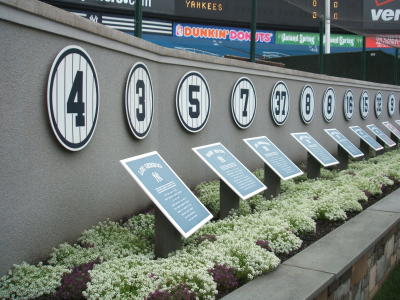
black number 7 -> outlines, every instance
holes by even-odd
[[[248,105],[249,93],[249,89],[241,89],[240,92],[240,96],[242,100],[244,95],[245,97],[245,101],[244,108],[242,114],[243,117],[247,117],[248,115],[248,110],[247,112]]]

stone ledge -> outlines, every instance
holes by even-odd
[[[400,189],[395,191],[333,231],[285,262],[273,272],[260,277],[248,283],[224,297],[223,300],[270,299],[311,299],[315,298],[327,289],[334,281],[338,280],[348,272],[352,270],[352,266],[363,260],[364,255],[369,251],[386,235],[394,229],[396,225],[400,223]]]

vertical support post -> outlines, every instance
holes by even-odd
[[[136,0],[135,3],[135,37],[141,38],[142,36],[142,0]]]
[[[169,253],[179,249],[182,247],[182,241],[180,233],[176,229],[171,223],[158,208],[156,208],[155,215],[155,253],[156,257],[167,257]]]
[[[391,132],[390,134],[390,138],[394,141],[396,142],[397,146],[398,146],[399,141],[400,141],[398,137],[394,134]],[[393,147],[394,149],[398,147],[394,147]]]
[[[338,145],[338,151],[337,156],[338,154],[338,159],[339,163],[337,167],[338,170],[344,170],[348,168],[349,155],[348,154],[342,147]]]
[[[251,34],[250,53],[250,60],[251,62],[255,62],[256,56],[256,37],[257,11],[257,0],[252,0],[251,19]]]
[[[362,80],[367,80],[367,64],[366,47],[366,38],[367,37],[363,36],[363,41],[362,56],[362,63],[361,72]]]
[[[320,164],[311,154],[307,153],[307,168],[306,173],[307,171],[307,177],[310,179],[314,179],[318,177],[320,177]]]
[[[399,85],[400,85],[400,81],[399,66],[399,50],[397,47],[395,50],[395,56],[394,73],[394,84]]]
[[[280,193],[281,189],[281,180],[279,176],[266,164],[264,164],[264,184],[268,187],[266,191],[265,189],[264,195],[266,199],[270,199],[276,196]]]
[[[325,39],[326,37],[325,46],[325,54],[330,54],[331,50],[330,43],[331,23],[330,14],[331,16],[330,9],[330,0],[325,0]]]
[[[360,139],[360,149],[364,154],[366,159],[367,158],[375,156],[370,149],[370,147],[364,140]]]
[[[222,219],[228,216],[231,210],[234,209],[238,209],[239,207],[240,199],[238,195],[222,180],[220,180],[220,218]]]
[[[324,56],[324,52],[323,45],[324,45],[323,41],[324,33],[324,22],[321,18],[320,21],[320,27],[319,31],[320,35],[319,54],[319,64],[320,74],[324,74],[325,72]]]
[[[378,155],[384,154],[386,151],[386,146],[385,146],[386,144],[382,141],[381,140],[380,138],[376,137],[376,141],[381,144],[382,143],[383,149],[375,153]]]

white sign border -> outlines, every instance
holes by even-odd
[[[353,158],[358,158],[364,156],[365,154],[357,147],[345,136],[337,129],[335,128],[331,128],[327,129],[324,129],[324,130],[328,135],[330,137],[343,149]],[[334,138],[329,132],[335,130],[342,134],[351,144],[361,152],[361,154],[357,155],[353,155],[348,149],[339,143],[339,141]]]
[[[350,126],[349,129],[351,130],[371,148],[375,151],[379,151],[385,148],[380,144],[377,142],[380,146],[380,148],[376,148],[372,145],[355,131],[354,128],[357,127],[361,128],[363,130],[361,127],[362,126],[354,125],[355,126]],[[370,137],[373,139],[373,138],[371,135]],[[367,131],[366,134],[368,134]]]
[[[222,143],[218,142],[216,143],[210,144],[202,146],[192,148],[192,149],[201,160],[222,180],[228,185],[230,189],[234,191],[242,200],[246,200],[254,196],[267,189],[267,187],[246,167],[237,159],[237,157],[232,154]],[[245,196],[239,192],[236,188],[232,186],[228,180],[223,176],[205,159],[202,156],[198,151],[198,150],[209,147],[214,146],[218,146],[216,145],[222,146],[226,152],[233,156],[243,168],[247,170],[253,176],[255,180],[259,182],[263,187]]]
[[[186,240],[190,236],[205,224],[213,218],[213,216],[200,200],[198,199],[190,189],[167,163],[160,154],[156,150],[151,152],[136,156],[121,160],[120,161],[121,164],[134,179],[137,183],[143,190],[146,194],[163,214],[172,224]],[[209,214],[209,216],[201,221],[194,227],[186,233],[181,228],[159,202],[129,167],[127,164],[132,161],[147,157],[153,155],[158,155],[158,156],[172,172],[176,177],[188,190],[199,203]]]
[[[249,138],[243,140],[249,147],[252,151],[254,151],[257,155],[264,163],[268,165],[268,167],[274,171],[281,179],[286,181],[304,174],[304,172],[290,159],[269,139],[265,136],[261,136],[257,137]],[[248,141],[255,140],[261,138],[265,138],[272,144],[277,148],[281,155],[288,159],[298,170],[299,172],[290,176],[286,177],[283,177],[281,173],[279,172],[272,166],[268,160],[267,160],[255,150],[252,146]]]
[[[381,123],[385,126],[386,130],[387,128],[390,132],[390,133],[396,136],[396,138],[400,140],[400,135],[399,135],[395,132],[390,129],[387,125],[388,124],[392,126],[397,130],[397,128],[392,124],[388,121],[385,121]]]
[[[299,132],[295,133],[290,133],[290,134],[307,152],[308,153],[312,155],[322,166],[326,168],[327,167],[339,164],[339,161],[327,150],[313,137],[307,132]],[[298,134],[307,134],[311,136],[319,146],[328,152],[328,153],[337,161],[329,164],[324,164],[321,160],[305,147],[301,141],[295,136]]]
[[[387,146],[391,148],[396,146],[396,143],[380,129],[377,125],[373,124],[370,124],[366,126],[374,135],[384,142]],[[394,145],[390,145],[384,140],[373,132],[371,128],[368,126],[372,126],[371,125],[376,127],[380,130],[381,130],[384,135],[390,140],[394,143]]]

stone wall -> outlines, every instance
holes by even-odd
[[[356,300],[371,299],[380,288],[390,272],[400,261],[400,224],[394,228],[372,248],[365,254],[349,269],[320,294],[314,300],[331,300],[352,299]]]

